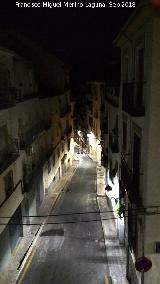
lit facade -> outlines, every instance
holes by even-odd
[[[87,87],[86,103],[87,107],[87,119],[88,139],[88,150],[89,152],[94,158],[97,162],[101,163],[101,149],[102,151],[101,142],[101,105],[102,99],[104,95],[105,89],[105,83],[100,81],[98,81],[88,82]]]
[[[121,155],[120,170],[120,197],[125,200],[126,211],[125,226],[125,242],[127,250],[127,276],[130,282],[135,284],[140,283],[148,284],[150,283],[159,284],[159,265],[160,257],[158,249],[160,238],[160,220],[158,215],[160,207],[159,179],[158,170],[160,166],[159,154],[159,147],[160,141],[159,128],[160,114],[159,110],[160,104],[160,86],[159,82],[160,66],[160,19],[158,15],[150,5],[148,1],[141,1],[116,39],[115,44],[121,48],[121,61],[122,65],[121,74],[121,81],[119,105],[120,105],[119,126],[119,142]],[[152,262],[152,268],[147,272],[138,272],[135,268],[135,261],[142,256],[149,258]]]
[[[0,199],[0,216],[9,218],[1,218],[1,223],[4,223],[0,227],[0,260],[2,269],[8,262],[12,253],[21,237],[25,235],[25,227],[24,223],[30,224],[33,219],[28,216],[34,216],[38,215],[40,206],[45,196],[50,190],[54,190],[55,186],[62,176],[72,164],[74,151],[73,144],[73,125],[72,108],[70,98],[69,82],[68,75],[66,80],[66,70],[60,61],[53,57],[51,64],[55,61],[55,65],[59,67],[56,79],[56,73],[49,79],[55,83],[54,88],[47,88],[40,79],[40,74],[36,72],[36,66],[32,64],[32,61],[18,55],[14,52],[6,49],[0,49],[0,61],[1,65],[0,74],[0,88],[1,92],[0,103]],[[23,225],[12,225],[18,223]],[[35,81],[35,74],[38,79]],[[62,88],[59,90],[59,84]]]

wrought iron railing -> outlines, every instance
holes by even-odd
[[[139,174],[139,173],[134,174],[132,170],[129,167],[122,153],[121,156],[121,177],[122,187],[127,191],[130,202],[135,204],[138,205],[142,205],[142,201],[140,195],[139,187],[136,186],[136,182],[135,180]]]

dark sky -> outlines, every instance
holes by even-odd
[[[72,64],[78,75],[83,69],[83,73],[95,73],[100,74],[105,72],[104,70],[107,63],[113,55],[113,49],[111,44],[116,35],[119,31],[121,26],[125,23],[130,13],[133,12],[134,8],[109,8],[108,5],[109,1],[105,0],[106,8],[50,8],[16,8],[16,1],[12,0],[12,6],[11,2],[6,0],[4,8],[0,10],[0,23],[1,27],[13,28],[25,34],[49,49],[66,62]]]

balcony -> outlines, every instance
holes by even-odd
[[[118,137],[117,135],[109,134],[109,146],[113,154],[114,153],[119,153]]]
[[[129,167],[123,155],[122,153],[121,158],[121,182],[122,188],[126,190],[127,191],[130,202],[137,205],[137,206],[141,206],[142,205],[142,201],[140,195],[139,190],[140,189],[135,186],[136,184],[136,177],[139,176],[139,173],[134,174]]]
[[[126,163],[125,159],[123,155],[121,155],[121,176],[122,186],[127,190],[125,191],[130,192],[132,189],[133,182],[132,184],[133,177],[133,174],[129,167],[128,166],[127,161]]]
[[[44,122],[42,121],[40,122],[39,122],[31,127],[30,129],[26,131],[22,130],[22,132],[20,134],[20,146],[19,144],[20,150],[25,150],[29,145],[33,143],[33,141],[37,138],[38,134],[42,132],[44,129]]]
[[[109,86],[111,87],[107,87],[105,99],[114,106],[117,107],[118,107],[119,103],[119,86]]]
[[[0,151],[0,173],[1,173],[6,169],[18,158],[19,154],[17,146],[15,142],[12,142],[12,143],[8,145],[2,149]]]
[[[14,106],[16,102],[16,96],[17,92],[16,88],[13,87],[3,88],[1,86],[0,91],[0,109],[7,108]]]
[[[145,115],[145,111],[143,99],[143,82],[137,82],[139,83],[133,82],[129,83],[125,83],[123,84],[122,103],[122,109],[126,112],[135,117],[140,117]]]

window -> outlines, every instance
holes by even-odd
[[[13,172],[12,170],[8,172],[4,178],[5,189],[6,197],[9,197],[13,191],[14,189],[13,176]]]

